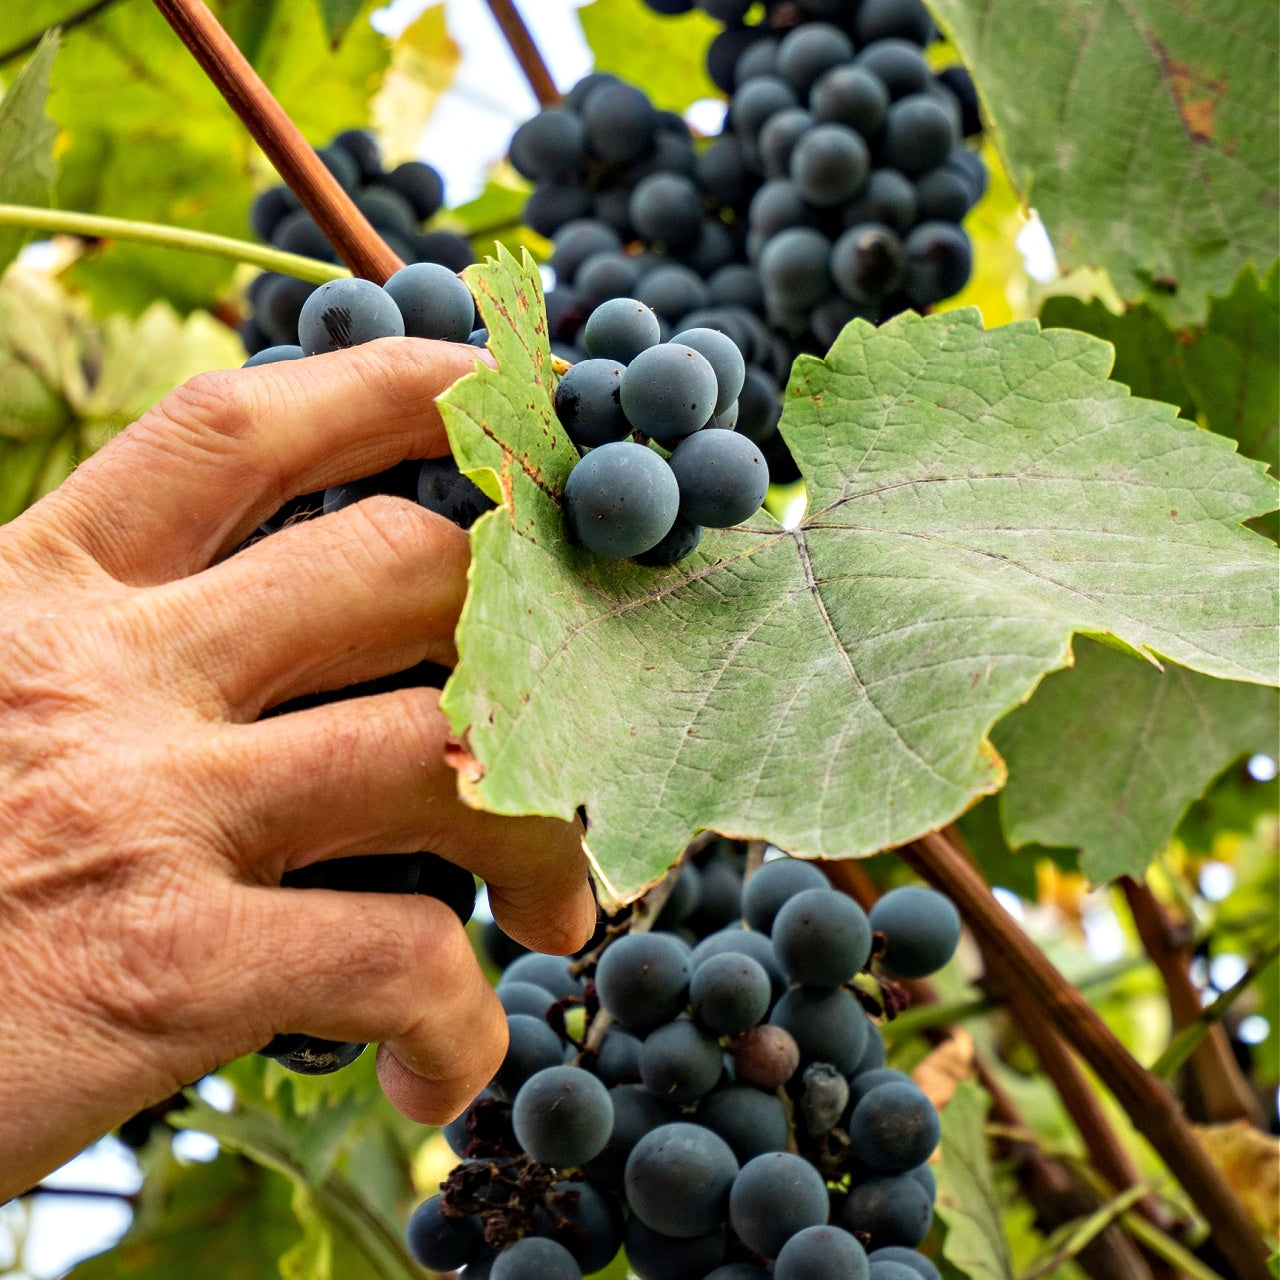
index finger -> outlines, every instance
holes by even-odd
[[[205,568],[291,498],[355,478],[373,475],[406,459],[444,455],[449,449],[436,398],[485,357],[476,347],[411,338],[387,338],[344,351],[246,369],[202,374],[180,387],[78,469],[48,501],[55,506],[48,514],[114,578],[138,586],[170,581]]]

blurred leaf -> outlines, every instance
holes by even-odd
[[[699,9],[677,17],[658,16],[639,0],[596,0],[579,11],[582,26],[595,57],[595,70],[613,73],[629,83],[644,88],[657,107],[682,112],[695,100],[722,96],[706,74],[705,59],[707,47],[722,26]]]
[[[1229,1186],[1248,1210],[1259,1230],[1272,1239],[1280,1234],[1280,1140],[1273,1135],[1260,1132],[1245,1120],[1222,1124],[1196,1126],[1197,1134],[1210,1157],[1220,1170]]]
[[[77,18],[86,8],[87,0],[25,0],[0,7],[0,68],[12,60],[33,53],[47,29],[62,25]]]
[[[558,497],[576,454],[553,415],[537,270],[508,260],[470,270],[499,366],[462,379],[442,401],[455,456],[508,504],[473,527],[471,588],[458,637],[461,658],[442,701],[464,745],[453,752],[468,800],[500,812],[572,815],[587,806],[590,844],[607,895],[628,896],[661,873],[699,828],[761,837],[803,856],[858,857],[938,827],[1003,783],[1003,767],[985,739],[989,727],[1067,658],[1072,631],[1111,634],[1194,667],[1264,681],[1273,680],[1275,549],[1238,522],[1275,501],[1275,484],[1222,440],[1105,380],[1112,354],[1097,339],[1022,323],[984,332],[975,310],[849,326],[825,361],[802,357],[789,384],[781,428],[810,486],[810,510],[796,530],[782,530],[762,514],[738,529],[709,531],[694,556],[661,572],[601,559],[567,545]]]
[[[51,111],[63,131],[62,173],[56,192],[63,207],[161,222],[231,235],[244,235],[253,191],[254,147],[246,131],[153,6],[145,0],[124,0],[69,33],[55,73]],[[391,54],[387,40],[363,21],[356,24],[336,52],[331,51],[319,12],[313,4],[278,0],[225,0],[214,7],[231,34],[305,135],[319,145],[343,127],[362,124]],[[211,304],[232,279],[231,263],[180,252],[119,243],[91,249],[69,276],[89,292],[100,312],[139,311],[158,298],[184,311]]]
[[[949,1105],[959,1085],[973,1076],[975,1065],[975,1046],[971,1035],[964,1028],[955,1028],[947,1038],[931,1050],[911,1071],[911,1075],[917,1085],[940,1112]]]
[[[170,1156],[164,1169],[150,1169],[133,1224],[122,1241],[104,1253],[73,1268],[72,1280],[248,1280],[262,1280],[273,1271],[272,1261],[295,1246],[299,1228],[290,1207],[290,1186],[284,1178],[237,1156],[223,1155],[208,1163],[180,1164]]]
[[[364,4],[364,0],[315,0],[323,18],[331,46],[336,48],[343,38],[348,28],[360,12]]]
[[[973,72],[998,144],[1026,201],[1040,212],[1063,266],[1105,266],[1125,300],[1147,299],[1178,327],[1202,323],[1210,294],[1225,292],[1248,261],[1268,263],[1277,257],[1277,172],[1280,167],[1280,134],[1275,87],[1275,0],[1234,0],[1227,6],[1200,0],[1174,6],[1153,0],[1103,6],[1091,0],[937,0],[931,7]]]
[[[1038,864],[1045,858],[1065,870],[1074,870],[1078,861],[1075,849],[1053,849],[1030,843],[1013,850],[1006,840],[1000,817],[998,794],[984,798],[956,820],[962,836],[989,884],[1006,888],[1028,900],[1035,901],[1038,896]]]
[[[946,1230],[941,1250],[944,1258],[970,1280],[1013,1280],[1012,1261],[1003,1228],[1001,1205],[996,1193],[984,1130],[989,1098],[977,1084],[963,1083],[957,1087],[948,1106],[941,1113],[941,1159],[932,1165],[938,1184],[936,1211]]]
[[[418,157],[421,135],[441,96],[452,83],[461,60],[461,52],[446,28],[446,7],[442,4],[427,10],[406,28],[393,47],[390,64],[381,87],[371,105],[371,116],[389,165]]]
[[[1147,663],[1083,639],[1077,641],[1075,667],[1048,675],[1027,704],[999,722],[991,737],[1009,767],[1009,780],[999,799],[1003,826],[1012,847],[1028,843],[1079,848],[1081,869],[1095,884],[1126,874],[1141,877],[1155,854],[1167,844],[1187,807],[1233,760],[1275,741],[1277,693],[1264,687],[1216,679],[1170,665],[1163,673]]]
[[[57,127],[46,113],[51,71],[59,46],[59,37],[54,31],[43,37],[37,50],[0,99],[0,202],[43,206],[48,204],[56,173],[54,155]],[[0,273],[4,272],[31,234],[20,228],[0,228]]]

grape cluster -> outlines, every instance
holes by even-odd
[[[743,522],[759,509],[769,485],[766,458],[751,440],[734,430],[747,369],[736,343],[717,330],[695,326],[662,341],[660,322],[651,307],[635,298],[616,298],[595,307],[583,328],[587,357],[568,370],[557,386],[554,401],[557,417],[583,455],[568,477],[564,494],[565,521],[570,537],[596,554],[612,558],[635,557],[645,565],[668,565],[693,552],[705,526],[726,528]],[[666,457],[646,445],[650,439],[669,452]]]
[[[600,939],[576,960],[502,950],[508,965],[496,991],[508,1015],[509,1050],[493,1081],[444,1135],[462,1162],[411,1217],[407,1239],[416,1258],[428,1268],[476,1277],[577,1280],[608,1265],[621,1248],[640,1280],[937,1280],[939,1272],[917,1249],[932,1219],[934,1180],[927,1163],[939,1139],[935,1108],[910,1078],[885,1066],[885,1042],[863,1005],[880,1007],[854,984],[855,975],[875,970],[881,985],[936,969],[955,951],[961,924],[952,903],[928,888],[906,887],[886,894],[869,913],[830,887],[815,865],[783,856],[767,862],[744,882],[742,846],[719,840],[685,861],[651,930],[635,928],[638,916],[607,922]]]
[[[414,159],[385,171],[376,140],[364,130],[349,130],[338,134],[327,147],[317,149],[317,155],[390,247],[407,263],[435,263],[457,273],[474,261],[468,238],[453,231],[421,229],[443,206],[443,182],[433,166]],[[247,294],[252,313],[239,329],[243,343],[251,355],[273,345],[297,344],[299,315],[314,286],[276,272],[265,272],[254,279]],[[251,206],[250,221],[255,234],[278,249],[336,263],[339,257],[317,224],[288,186],[277,185],[260,192]]]
[[[879,322],[908,307],[926,308],[963,288],[971,269],[971,247],[960,222],[986,189],[985,165],[963,140],[981,132],[974,86],[963,66],[932,73],[921,51],[937,34],[920,0],[773,0],[752,25],[742,19],[758,7],[739,0],[698,0],[698,6],[727,24],[708,50],[709,75],[731,99],[724,131],[713,140],[695,140],[681,118],[655,108],[643,91],[606,74],[593,74],[516,131],[509,154],[516,168],[537,185],[525,208],[525,222],[553,242],[554,285],[546,299],[554,352],[574,364],[585,356],[585,320],[608,299],[635,298],[654,309],[663,337],[695,327],[717,329],[735,341],[747,364],[737,429],[761,449],[778,484],[799,475],[777,431],[782,383],[797,353],[824,353],[854,317]],[[646,0],[659,13],[687,12],[693,0]]]

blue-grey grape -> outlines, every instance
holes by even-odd
[[[663,933],[636,933],[617,938],[603,953],[596,968],[595,983],[601,1004],[621,1026],[647,1031],[668,1022],[680,1012],[686,1004],[690,977],[690,957],[673,936]]]
[[[489,1273],[489,1280],[582,1280],[582,1272],[572,1254],[562,1245],[550,1239],[538,1236],[527,1236],[504,1249],[494,1260]]]
[[[731,952],[708,958],[694,971],[690,985],[690,996],[694,1016],[700,1024],[715,1035],[736,1035],[758,1024],[766,1015],[771,1003],[771,985],[769,976],[759,964],[747,956]]]
[[[632,426],[659,441],[673,443],[701,429],[714,413],[718,395],[718,385],[714,369],[704,356],[691,348],[673,343],[665,343],[641,352],[628,366],[622,382],[621,395],[622,409]]]
[[[645,1088],[659,1098],[674,1103],[689,1103],[709,1093],[719,1081],[723,1072],[723,1055],[717,1040],[687,1018],[680,1018],[656,1028],[644,1039],[639,1052],[640,1075]]]
[[[474,300],[465,283],[453,272],[437,263],[420,262],[407,265],[394,273],[384,287],[402,313],[406,336],[465,343],[471,333],[475,316]]]
[[[404,321],[394,300],[382,288],[368,280],[352,277],[335,280],[319,287],[306,299],[298,318],[299,344],[307,355],[336,351],[385,337],[405,335]]]
[[[774,1269],[774,1280],[869,1280],[870,1264],[866,1253],[859,1241],[847,1231],[835,1226],[818,1225],[804,1228],[789,1239],[779,1252]]]
[[[609,1139],[613,1124],[613,1107],[608,1091],[594,1075],[578,1067],[561,1065],[545,1069],[530,1077],[520,1088],[512,1106],[512,1126],[523,1149],[533,1160],[556,1167],[572,1167],[584,1165],[602,1151]]]
[[[624,297],[611,299],[602,303],[593,310],[586,323],[583,342],[589,355],[594,358],[611,360],[627,365],[643,351],[658,344],[661,338],[661,327],[651,307],[642,301]]]
[[[564,490],[566,523],[572,535],[588,550],[605,557],[622,558],[639,555],[655,546],[671,530],[679,510],[679,489],[670,467],[655,452],[641,445],[625,441],[605,444],[587,454],[571,471]],[[626,380],[624,375],[623,400],[625,409]]]
[[[781,964],[792,980],[810,987],[837,988],[851,980],[865,965],[870,957],[872,937],[868,918],[859,905],[846,895],[829,888],[806,890],[790,898],[777,913],[772,926],[772,942]]]
[[[852,1189],[840,1212],[840,1223],[849,1230],[863,1233],[869,1237],[872,1248],[895,1245],[912,1247],[924,1239],[932,1219],[931,1199],[917,1181],[905,1175],[872,1178],[857,1185]]]
[[[579,361],[562,377],[556,388],[554,399],[556,414],[571,440],[581,448],[595,448],[605,444],[625,440],[633,430],[622,411],[620,395],[625,365],[616,359],[597,358]]]
[[[744,435],[723,431],[701,431],[680,442],[668,462],[679,487],[680,513],[685,519],[707,527],[727,528],[749,519],[761,506],[769,484],[768,466],[758,447]]]
[[[652,1230],[676,1238],[693,1238],[715,1231],[722,1225],[731,1187],[738,1172],[738,1163],[729,1145],[713,1131],[696,1124],[678,1122],[661,1125],[640,1139],[628,1156],[625,1172],[625,1187],[628,1203],[636,1216]]]
[[[933,1105],[914,1083],[891,1082],[873,1088],[865,1094],[853,1109],[848,1128],[851,1146],[855,1155],[868,1167],[886,1173],[903,1173],[925,1162],[937,1145],[940,1134],[939,1120]]]
[[[736,402],[744,384],[746,368],[742,353],[738,345],[724,333],[705,327],[686,328],[672,336],[671,343],[688,347],[700,353],[710,364],[715,375],[718,389],[713,415],[720,415]]]
[[[944,966],[955,952],[961,934],[961,919],[953,903],[941,893],[923,886],[905,886],[890,891],[875,903],[870,914],[871,928],[885,936],[885,951],[877,961],[886,972],[898,977],[913,978],[928,976]]]
[[[730,1220],[736,1234],[754,1251],[768,1258],[775,1258],[785,1243],[801,1229],[827,1223],[829,1212],[829,1197],[824,1179],[815,1167],[802,1157],[786,1152],[770,1152],[756,1157],[745,1164],[734,1180],[730,1195]]]

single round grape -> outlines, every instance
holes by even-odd
[[[495,1259],[489,1273],[489,1280],[582,1280],[582,1272],[572,1254],[561,1244],[541,1236],[527,1236],[504,1249]]]
[[[888,892],[875,903],[870,914],[871,929],[884,935],[886,949],[877,961],[886,972],[898,977],[913,978],[928,976],[943,967],[954,954],[961,934],[961,920],[955,905],[944,895],[926,886],[904,886]]]
[[[315,154],[347,193],[352,193],[360,187],[362,180],[362,172],[353,157],[342,148],[330,146],[326,148],[317,148]]]
[[[381,288],[370,281],[354,277],[331,281],[315,290],[303,305],[298,320],[299,343],[307,355],[336,351],[385,337],[404,337],[404,323],[395,301]]]
[[[777,76],[777,41],[772,38],[760,38],[749,45],[741,54],[734,70],[734,86],[739,87],[748,80],[761,76]]]
[[[519,1090],[512,1107],[512,1125],[523,1149],[536,1161],[556,1167],[581,1166],[600,1153],[608,1142],[613,1126],[613,1106],[607,1089],[595,1076],[578,1067],[561,1065],[545,1069],[530,1077]]]
[[[803,1064],[816,1061],[828,1062],[846,1075],[856,1066],[865,1046],[868,1020],[857,1001],[845,990],[813,990],[800,987],[787,992],[776,1004],[770,1022],[790,1033],[798,1046]]]
[[[751,182],[741,141],[735,135],[726,133],[715,139],[711,145],[696,154],[694,175],[700,190],[719,204],[729,207],[738,204],[748,192]]]
[[[759,1155],[772,1151],[784,1151],[788,1145],[791,1130],[782,1103],[776,1092],[769,1092],[741,1082],[721,1086],[705,1098],[698,1112],[698,1121],[718,1134],[729,1144],[738,1160],[744,1163]]]
[[[714,416],[723,413],[737,400],[745,381],[746,365],[741,351],[736,343],[726,335],[713,329],[702,327],[683,329],[672,337],[671,344],[688,347],[702,355],[711,366],[717,383],[717,394],[713,410]]]
[[[769,976],[757,962],[742,954],[727,953],[709,958],[694,971],[690,986],[690,995],[694,1018],[714,1035],[738,1035],[764,1020],[771,1003],[771,985]]]
[[[839,1227],[821,1225],[804,1228],[789,1239],[780,1250],[774,1268],[774,1280],[869,1280],[870,1266],[866,1252],[854,1236]]]
[[[735,430],[739,414],[738,403],[736,398],[723,412],[715,415],[708,422],[707,429],[718,429],[730,431]]]
[[[345,151],[355,162],[362,178],[366,182],[378,180],[382,174],[382,162],[378,142],[367,130],[351,129],[340,132],[332,141],[331,146]]]
[[[583,995],[583,982],[570,972],[571,961],[561,956],[555,956],[538,953],[528,953],[518,957],[507,966],[503,975],[503,981],[522,981],[541,986],[559,1000]]]
[[[470,478],[462,475],[454,459],[447,457],[423,460],[419,473],[416,488],[416,497],[419,505],[444,517],[467,529],[484,513],[494,508],[495,504]]]
[[[315,258],[325,261],[337,261],[335,251],[311,215],[304,210],[299,209],[286,215],[277,225],[272,233],[271,244],[285,251]]]
[[[822,299],[830,290],[829,259],[831,246],[827,239],[815,229],[804,227],[793,227],[774,236],[767,241],[760,256],[759,269],[767,293],[787,306],[810,307]]]
[[[851,980],[867,963],[871,950],[871,928],[861,907],[849,897],[829,887],[806,890],[792,897],[782,906],[774,920],[771,935],[774,948],[784,968],[793,981],[815,988],[837,988]]]
[[[926,94],[910,94],[894,102],[889,109],[885,125],[884,152],[886,161],[893,167],[912,177],[921,175],[943,163],[958,140],[956,125],[945,107]]]
[[[745,1033],[731,1044],[730,1052],[739,1079],[763,1089],[774,1090],[780,1088],[792,1078],[800,1062],[800,1052],[794,1037],[784,1028],[770,1024],[761,1024]]]
[[[853,1109],[847,1128],[853,1153],[868,1167],[887,1174],[903,1173],[925,1162],[939,1143],[940,1127],[936,1110],[922,1091],[912,1083],[889,1082],[882,1084],[866,1093]],[[890,1241],[887,1243],[916,1243]]]
[[[588,453],[571,471],[564,490],[566,524],[573,537],[589,550],[604,557],[623,558],[638,555],[656,545],[671,530],[679,509],[679,490],[670,467],[655,452],[641,445],[625,441],[604,444]],[[626,381],[623,377],[623,403],[625,408]]]
[[[688,267],[678,263],[665,263],[646,273],[641,279],[636,292],[637,298],[669,322],[706,305],[708,301],[707,287],[699,275]]]
[[[888,91],[881,80],[869,70],[853,64],[846,64],[833,68],[823,75],[813,87],[810,98],[810,110],[817,121],[844,125],[854,130],[865,139],[875,138],[883,125],[890,101]]]
[[[971,204],[977,204],[987,192],[989,177],[986,166],[980,154],[965,146],[958,145],[952,149],[944,167],[963,174],[969,181],[971,193]]]
[[[920,219],[960,223],[974,203],[974,193],[972,183],[968,174],[948,161],[924,174],[916,181],[915,192]]]
[[[703,528],[678,516],[669,533],[650,549],[634,557],[636,563],[648,567],[660,568],[674,564],[686,558],[698,547],[703,534]]]
[[[694,1238],[715,1231],[723,1223],[730,1189],[738,1173],[738,1163],[729,1145],[713,1131],[696,1124],[677,1122],[660,1126],[641,1138],[627,1159],[625,1174],[626,1197],[632,1210],[650,1229],[679,1238]]]
[[[846,34],[834,25],[820,22],[808,22],[794,28],[778,44],[777,61],[779,74],[801,94],[807,94],[812,86],[825,72],[852,59],[854,55],[853,45]]]
[[[862,192],[843,212],[846,227],[869,223],[887,226],[901,235],[906,233],[915,223],[917,214],[915,185],[895,169],[880,168],[873,170]]]
[[[621,409],[620,394],[625,366],[614,359],[588,359],[575,364],[558,383],[554,396],[555,411],[571,440],[580,447],[594,448],[610,442],[626,440],[632,429]]]
[[[643,1280],[704,1280],[709,1270],[723,1261],[727,1247],[727,1234],[723,1226],[693,1237],[678,1238],[654,1231],[635,1213],[626,1222],[624,1241],[627,1260],[632,1271]]]
[[[914,1179],[901,1175],[873,1178],[853,1187],[840,1212],[840,1222],[846,1229],[869,1235],[871,1249],[895,1245],[910,1247],[919,1243],[927,1234],[932,1218],[932,1205],[926,1193]]]
[[[579,266],[595,253],[621,253],[622,242],[615,229],[595,219],[583,218],[574,220],[562,226],[554,236],[554,250],[550,263],[560,284],[572,283]]]
[[[761,234],[767,239],[793,227],[814,225],[819,219],[819,212],[806,201],[796,184],[788,178],[776,178],[767,182],[756,191],[748,208],[748,221],[752,231]]]
[[[628,366],[622,381],[621,398],[622,409],[632,426],[662,442],[675,442],[705,426],[715,410],[719,389],[714,369],[703,355],[689,347],[673,343],[666,343],[641,352]]]
[[[685,247],[696,240],[702,224],[702,207],[698,189],[688,177],[673,173],[656,173],[641,179],[631,194],[628,209],[630,220],[637,231],[646,241],[662,243],[672,250]]]
[[[734,93],[728,121],[738,136],[745,141],[754,142],[765,121],[778,111],[801,105],[794,88],[783,79],[772,76],[759,76],[744,82]]]
[[[412,206],[406,198],[397,192],[382,186],[371,186],[358,191],[353,198],[356,206],[373,227],[381,231],[394,233],[406,237],[411,236],[417,229],[417,220]]]
[[[591,357],[627,364],[641,352],[658,344],[661,339],[661,328],[652,308],[638,299],[622,297],[603,302],[592,311],[586,323],[583,342]]]
[[[761,128],[758,139],[760,163],[766,177],[772,179],[785,178],[789,172],[790,158],[796,142],[815,124],[815,118],[809,111],[799,107],[792,107],[776,112],[768,118]]]
[[[742,862],[734,858],[714,855],[702,865],[701,893],[698,908],[689,922],[689,927],[695,935],[703,935],[738,922],[741,912]]]
[[[387,281],[385,289],[401,311],[406,335],[421,338],[465,343],[471,332],[475,315],[475,305],[470,291],[462,280],[446,267],[433,263],[413,263],[398,270]]]
[[[293,344],[280,344],[267,347],[257,352],[244,362],[243,367],[247,368],[303,358],[304,354],[300,346]]]
[[[640,90],[620,82],[606,84],[590,93],[583,110],[589,149],[599,159],[618,164],[625,164],[639,159],[651,146],[657,123],[657,114],[648,97]]]
[[[771,931],[775,917],[785,902],[795,895],[806,890],[827,888],[830,884],[815,863],[786,857],[765,862],[745,883],[743,898],[743,915],[752,928],[766,935]]]
[[[572,111],[550,106],[519,126],[512,138],[509,151],[511,163],[521,175],[533,181],[540,182],[568,179],[581,167],[586,153],[586,130],[581,118]]]
[[[870,170],[870,155],[862,136],[843,124],[823,123],[814,126],[798,139],[790,155],[790,177],[806,201],[821,208],[829,208],[842,204],[856,195],[863,185]]]
[[[898,237],[890,228],[873,224],[862,224],[851,227],[842,234],[833,247],[831,258],[831,274],[839,290],[853,302],[864,305],[873,304],[899,287],[904,277],[906,262],[904,249]]]
[[[756,1157],[745,1164],[734,1180],[730,1195],[730,1222],[736,1234],[752,1250],[768,1258],[776,1258],[783,1245],[798,1232],[807,1227],[827,1224],[829,1213],[829,1197],[824,1179],[815,1167],[802,1157],[786,1152],[770,1152]]]
[[[545,1020],[546,1013],[556,1001],[545,989],[528,982],[503,980],[495,990],[505,1012],[509,1015],[519,1014]]]
[[[599,1078],[609,1087],[636,1082],[640,1079],[639,1060],[641,1039],[614,1025],[608,1029],[598,1051],[594,1069]],[[500,985],[497,991],[501,999],[502,989]]]
[[[676,479],[680,496],[680,514],[686,519],[707,527],[726,528],[742,523],[760,508],[769,485],[768,467],[758,447],[749,439],[735,432],[701,431],[678,443],[669,460],[670,468]]]
[[[919,48],[910,42],[895,38],[889,38],[869,44],[859,52],[854,61],[858,67],[878,77],[894,100],[912,93],[924,93],[931,81],[931,71]]]
[[[961,109],[962,131],[966,137],[980,135],[983,131],[979,99],[970,73],[964,66],[956,64],[943,69],[937,73],[937,80],[953,93]]]
[[[933,22],[921,0],[861,0],[854,22],[854,31],[860,45],[864,46],[881,39],[900,38],[922,47],[930,43],[934,36]]]
[[[432,1270],[448,1272],[467,1265],[477,1256],[483,1244],[483,1231],[479,1218],[446,1216],[443,1210],[443,1196],[437,1195],[425,1201],[416,1208],[410,1218],[406,1233],[409,1250],[421,1265]]]
[[[730,925],[704,937],[693,950],[689,961],[693,972],[712,957],[727,954],[736,954],[751,958],[764,970],[770,981],[772,1001],[777,999],[787,988],[787,979],[778,962],[767,934],[735,925]]]
[[[881,1085],[891,1083],[914,1085],[914,1082],[909,1075],[896,1069],[881,1066],[857,1073],[850,1080],[850,1101],[854,1107],[873,1089]]]
[[[972,267],[972,250],[968,235],[954,223],[936,222],[921,222],[908,236],[904,244],[907,259],[905,292],[916,305],[930,305],[958,293],[968,281]]]
[[[553,1184],[552,1188],[534,1208],[531,1216],[535,1235],[555,1240],[571,1253],[584,1274],[592,1274],[609,1265],[621,1247],[623,1236],[623,1215],[620,1206],[612,1196],[586,1181],[561,1181]]]
[[[405,198],[411,205],[418,220],[425,221],[434,216],[444,204],[444,190],[442,177],[433,166],[417,160],[410,160],[399,165],[387,174],[384,181],[387,186]]]
[[[709,1093],[719,1081],[723,1072],[723,1057],[718,1041],[689,1019],[681,1018],[658,1027],[647,1036],[641,1045],[639,1059],[642,1084],[655,1096],[672,1103],[689,1103]]]
[[[620,253],[605,251],[592,254],[581,264],[574,278],[574,287],[583,306],[592,309],[611,298],[632,296],[640,277],[640,270],[631,259]]]
[[[916,1251],[903,1246],[887,1246],[875,1250],[869,1256],[869,1260],[872,1264],[893,1262],[909,1268],[922,1280],[941,1280],[941,1274],[933,1262]]]
[[[509,1041],[506,1054],[492,1082],[493,1087],[509,1098],[514,1098],[523,1085],[538,1072],[559,1065],[563,1058],[563,1042],[543,1018],[518,1013],[509,1015],[507,1021]]]
[[[600,957],[595,976],[596,989],[602,1006],[621,1025],[646,1032],[670,1021],[686,1006],[690,976],[690,957],[673,935],[662,933],[624,934],[609,945]]]
[[[589,217],[593,208],[592,198],[584,189],[564,183],[541,183],[530,195],[524,206],[522,215],[523,219],[535,232],[545,237],[552,237],[566,224]]]

